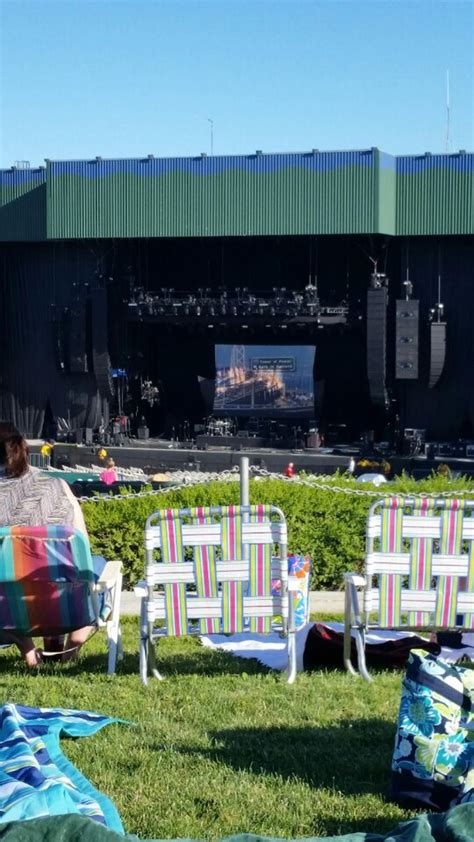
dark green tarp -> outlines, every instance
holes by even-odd
[[[368,832],[359,832],[340,836],[306,838],[305,842],[328,842],[333,839],[342,842],[474,842],[474,802],[455,807],[443,814],[431,815],[423,814],[414,819],[400,823],[393,831],[385,835]],[[74,815],[65,815],[20,822],[0,824],[0,842],[125,842],[137,842],[138,837],[127,834],[123,835],[110,830],[85,817]],[[249,834],[241,834],[225,838],[222,842],[282,842],[271,837],[265,837]],[[141,842],[159,842],[159,840],[144,840]]]

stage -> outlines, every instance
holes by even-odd
[[[347,471],[352,457],[357,461],[361,454],[357,446],[342,445],[331,448],[301,449],[277,449],[257,446],[251,438],[238,438],[227,446],[222,445],[222,437],[205,437],[219,439],[219,444],[213,445],[206,442],[206,449],[199,449],[195,446],[176,446],[176,442],[160,439],[150,439],[146,441],[132,440],[128,444],[118,447],[106,446],[107,454],[115,460],[117,466],[125,468],[133,467],[141,468],[148,474],[178,470],[213,472],[228,470],[239,465],[241,455],[248,456],[250,464],[277,473],[284,471],[289,462],[293,463],[296,472],[303,471],[314,474],[329,475],[338,471]],[[448,465],[452,473],[474,477],[474,459],[462,458],[414,456],[388,455],[387,460],[391,463],[391,477],[404,471],[418,479],[426,478],[433,471],[437,471],[440,464]],[[98,446],[57,443],[54,448],[53,463],[55,467],[73,467],[77,465],[86,467],[99,464],[97,456]],[[30,442],[30,451],[39,454],[42,442]]]

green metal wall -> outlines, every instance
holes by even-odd
[[[359,152],[313,152],[298,154],[199,157],[195,158],[106,160],[49,162],[46,171],[9,170],[0,172],[0,240],[172,237],[357,234],[416,235],[474,234],[474,154],[393,157],[375,149]]]
[[[364,153],[327,153],[185,159],[157,159],[137,161],[100,161],[52,164],[48,177],[48,236],[53,238],[98,237],[176,237],[285,235],[300,234],[362,233],[376,230],[376,193],[377,171],[375,150]]]
[[[474,155],[461,153],[454,155],[430,155],[405,157],[397,159],[397,208],[396,231],[398,235],[425,235],[470,234],[474,233]]]
[[[46,236],[46,221],[47,217],[46,200],[46,169],[28,170],[11,170],[0,171],[0,241],[27,241],[44,240]]]

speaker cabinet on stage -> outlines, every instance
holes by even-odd
[[[143,440],[148,440],[149,438],[149,428],[145,426],[139,426],[137,430],[137,435],[138,439]]]
[[[419,372],[419,300],[396,300],[396,342],[395,375],[398,380],[418,380]]]
[[[370,288],[367,293],[367,371],[371,400],[375,405],[386,406],[388,399],[386,387],[386,344],[387,322],[388,289],[385,285],[377,289]]]
[[[86,427],[84,430],[85,440],[85,444],[88,445],[92,445],[93,443],[93,429],[91,428]]]
[[[446,355],[446,322],[432,322],[430,326],[430,361],[429,388],[433,388],[438,382],[442,374],[444,368]]]

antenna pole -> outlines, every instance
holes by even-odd
[[[450,82],[449,69],[447,69],[446,74],[446,149],[446,153],[450,152],[451,143],[450,132]]]
[[[214,144],[214,122],[212,118],[207,118],[208,123],[209,121],[210,127],[210,152],[211,156],[213,156]]]

